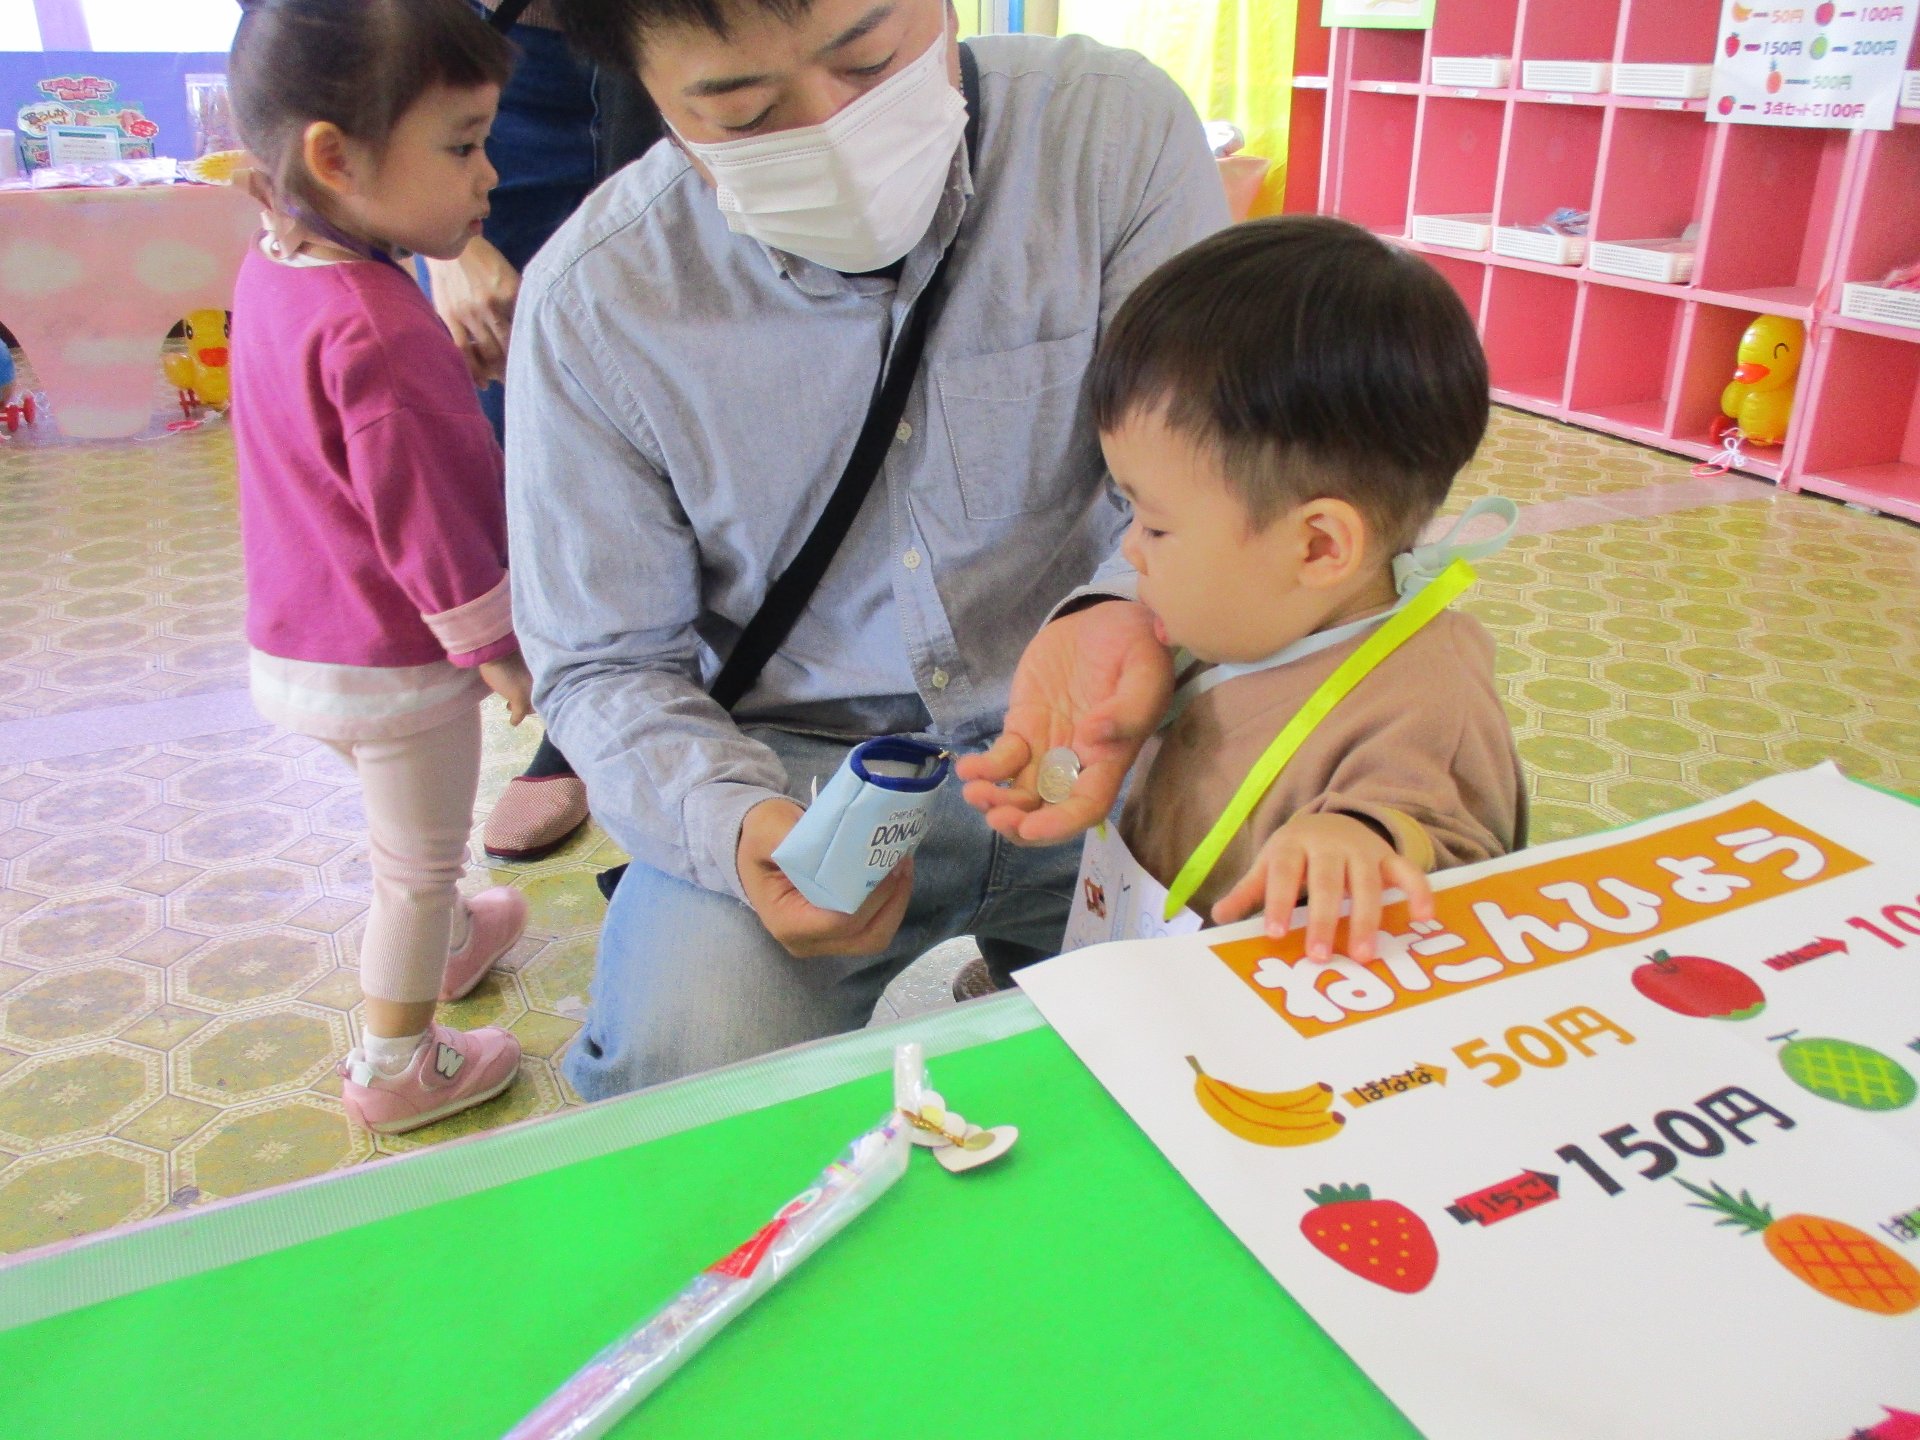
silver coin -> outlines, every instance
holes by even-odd
[[[1070,747],[1057,747],[1048,751],[1042,758],[1037,776],[1036,787],[1040,797],[1046,804],[1059,804],[1068,799],[1082,769],[1077,755]]]

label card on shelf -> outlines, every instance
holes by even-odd
[[[1322,0],[1321,25],[1328,27],[1405,29],[1430,29],[1433,24],[1436,0]]]
[[[1724,0],[1707,118],[1718,121],[1803,128],[1888,129],[1893,125],[1919,6],[1912,0],[1879,4],[1804,3],[1790,8],[1750,8],[1736,0]]]

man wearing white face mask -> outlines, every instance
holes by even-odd
[[[1024,848],[1103,813],[1171,691],[1168,659],[1130,593],[1118,546],[1127,519],[1108,489],[1082,381],[1103,325],[1147,272],[1227,220],[1223,193],[1197,117],[1169,79],[1138,56],[1075,39],[988,37],[957,46],[949,0],[558,0],[564,29],[593,62],[635,70],[675,138],[604,185],[552,240],[525,277],[509,374],[508,464],[516,620],[543,716],[589,785],[596,816],[635,857],[608,910],[587,1025],[565,1065],[576,1089],[593,1099],[861,1024],[887,981],[929,945],[971,932],[998,970],[1055,950],[1078,848]],[[769,857],[854,742],[912,732],[976,752],[1002,730],[1007,734],[969,773],[1030,790],[1043,751],[1071,744],[1083,767],[1071,801],[1037,814],[996,813],[990,830],[949,785],[920,848],[851,916],[810,906]]]

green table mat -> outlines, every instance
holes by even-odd
[[[609,1107],[330,1178],[318,1185],[116,1238],[0,1275],[0,1313],[14,1284],[13,1328],[0,1330],[0,1436],[286,1440],[376,1436],[488,1437],[501,1435],[600,1347],[745,1238],[891,1103],[886,1047],[917,1032],[908,1025],[838,1042],[862,1077],[510,1179],[530,1146],[557,1146]],[[891,1193],[730,1328],[615,1433],[621,1436],[1279,1436],[1294,1440],[1398,1440],[1418,1433],[1219,1223],[1052,1031],[1039,1026],[932,1059],[935,1083],[974,1120],[1020,1125],[1021,1144],[996,1167],[954,1178],[921,1156]],[[332,1218],[295,1244],[232,1238],[279,1213]],[[738,1099],[785,1061],[687,1084],[691,1114],[720,1087]],[[469,1179],[446,1198],[421,1200],[420,1180],[453,1163]],[[407,1192],[408,1208],[369,1219],[351,1215],[364,1195]],[[64,1311],[49,1285],[111,1297]],[[205,1253],[150,1284],[155,1258],[194,1251]],[[220,1262],[222,1243],[265,1252]]]

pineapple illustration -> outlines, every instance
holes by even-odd
[[[1720,1214],[1718,1224],[1736,1226],[1746,1233],[1759,1233],[1772,1256],[1797,1278],[1834,1300],[1879,1314],[1902,1315],[1920,1308],[1920,1271],[1895,1252],[1853,1226],[1822,1217],[1796,1214],[1775,1220],[1769,1207],[1755,1203],[1745,1190],[1736,1199],[1717,1183],[1704,1190],[1676,1176],[1683,1188],[1702,1198],[1690,1205]]]
[[[1786,1041],[1778,1057],[1783,1070],[1796,1084],[1820,1097],[1866,1111],[1892,1111],[1913,1103],[1920,1090],[1912,1075],[1893,1058],[1869,1047],[1832,1037],[1794,1038],[1796,1031],[1770,1037],[1773,1041]]]

